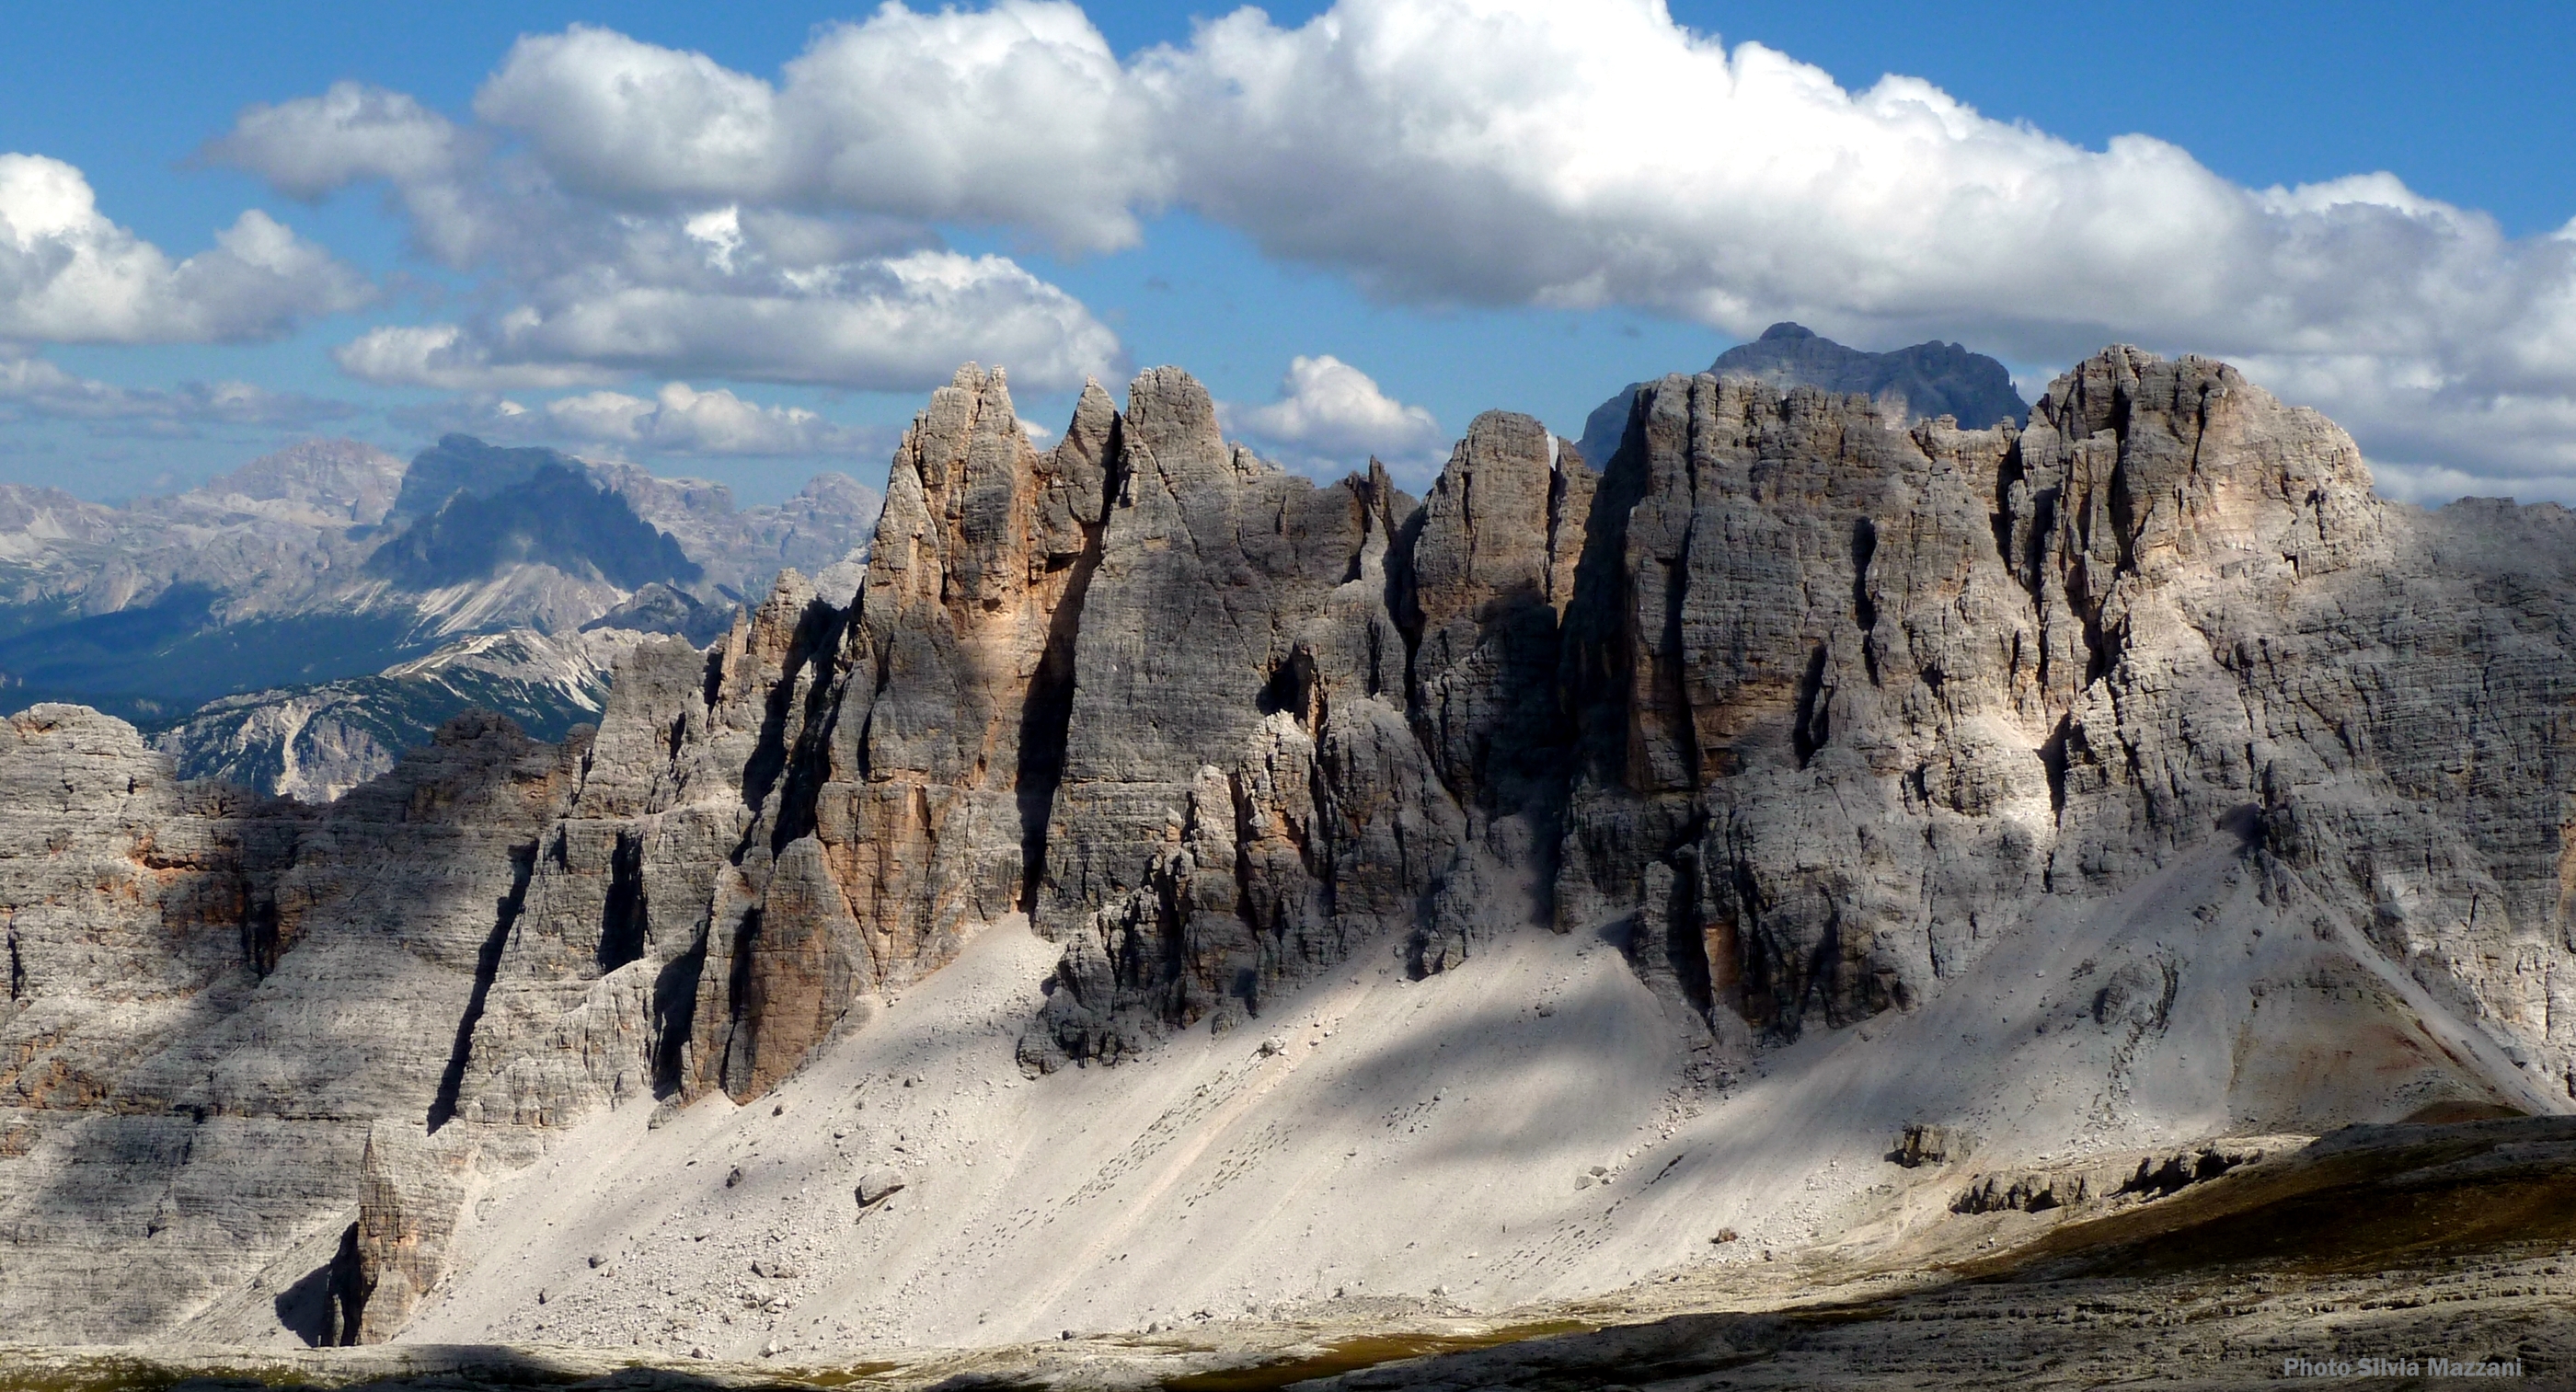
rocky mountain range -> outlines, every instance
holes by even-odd
[[[353,441],[309,441],[178,495],[111,509],[52,490],[0,485],[0,687],[18,701],[73,700],[170,732],[164,740],[184,775],[231,777],[261,791],[311,795],[363,781],[463,709],[484,704],[551,738],[597,713],[617,643],[577,639],[583,629],[683,633],[706,642],[785,567],[823,571],[862,547],[878,506],[875,493],[840,475],[822,475],[783,505],[738,510],[722,487],[451,434],[407,463]],[[318,726],[307,717],[326,708],[338,714]]]
[[[2576,1110],[2576,959],[2566,927],[2576,516],[2475,500],[2430,513],[2380,499],[2350,438],[2214,361],[2112,347],[2059,377],[2020,422],[1969,428],[1867,396],[1700,373],[1642,384],[1599,457],[1519,414],[1480,416],[1420,499],[1376,468],[1319,486],[1222,439],[1208,392],[1171,367],[1084,396],[1053,449],[1032,447],[1000,373],[964,368],[906,434],[853,589],[787,574],[709,646],[646,636],[619,654],[598,722],[553,744],[475,714],[324,807],[188,781],[124,720],[67,703],[25,709],[0,741],[0,895],[11,981],[0,1046],[0,1323],[53,1343],[617,1345],[653,1358],[812,1359],[1338,1311],[1476,1314],[1832,1250],[1924,1252],[2032,1236],[2290,1152],[2335,1127]],[[384,566],[435,579],[471,491],[406,510],[389,495]],[[636,531],[590,584],[673,563]],[[564,575],[558,536],[532,525],[501,552]],[[566,488],[542,460],[515,487]]]
[[[603,710],[615,662],[653,629],[594,622],[581,631],[553,636],[528,627],[474,635],[370,676],[217,698],[149,739],[183,779],[214,779],[260,793],[322,803],[390,770],[407,750],[430,743],[438,729],[470,710],[504,715],[533,738],[560,742],[579,724],[596,721]]]

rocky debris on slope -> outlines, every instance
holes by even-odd
[[[1703,376],[1647,384],[1600,471],[1524,417],[1480,417],[1425,501],[1399,493],[1379,468],[1319,487],[1224,443],[1205,389],[1171,368],[1138,377],[1122,412],[1095,386],[1053,450],[1031,446],[999,372],[963,369],[906,434],[860,582],[846,604],[791,570],[708,651],[648,639],[624,659],[595,732],[550,751],[492,722],[468,722],[321,812],[187,790],[120,723],[50,707],[22,716],[4,775],[89,820],[30,813],[0,826],[0,895],[17,961],[6,1046],[12,1250],[47,1272],[0,1309],[73,1334],[160,1334],[356,1227],[333,1288],[362,1291],[361,1334],[389,1331],[438,1276],[439,1210],[586,1117],[627,1099],[762,1096],[997,919],[1022,912],[1061,955],[1017,1051],[1030,1073],[1133,1057],[1180,1028],[1236,1026],[1366,951],[1438,973],[1521,919],[1610,939],[1675,1018],[1697,1022],[1709,1079],[1807,1033],[1922,1011],[1994,949],[2217,854],[2192,935],[2144,918],[2071,971],[2028,1038],[2073,1028],[2105,1107],[2216,1108],[2246,1125],[2316,1127],[2383,1109],[2314,1048],[2389,1061],[2404,1089],[2557,1106],[2576,1067],[2576,965],[2564,944],[2561,727],[2569,701],[2569,514],[2483,505],[2428,516],[2377,501],[2350,440],[2213,362],[2112,348],[2052,384],[2024,429],[1892,424],[1868,398]],[[240,1241],[180,1283],[65,1314],[135,1242],[248,1204]],[[2214,1017],[2229,991],[2247,1053],[2210,1096],[2136,1095],[2138,1058]],[[253,1187],[240,1131],[292,1160],[289,1182]],[[373,1137],[382,1182],[360,1196],[348,1180]]]
[[[1912,1168],[1927,1164],[1942,1164],[1965,1158],[1973,1148],[1972,1138],[1955,1128],[1931,1125],[1916,1124],[1907,1126],[1890,1156],[1894,1162]]]
[[[2170,1195],[2190,1185],[2206,1182],[2279,1153],[2299,1150],[2316,1138],[2293,1135],[2219,1138],[2182,1150],[2135,1156],[2095,1156],[2076,1164],[2020,1172],[1976,1175],[1949,1203],[1951,1212],[1965,1214],[2011,1211],[2038,1213],[2093,1202],[2129,1198],[2149,1200]]]
[[[577,634],[548,635],[529,628],[468,637],[372,677],[219,698],[150,740],[153,747],[171,756],[179,778],[219,780],[265,794],[323,803],[391,769],[406,750],[428,743],[443,724],[470,710],[490,711],[508,718],[533,738],[551,742],[566,739],[576,724],[597,722],[617,659],[644,637],[640,632],[592,625]]]
[[[1937,1219],[1929,1241],[1667,1272],[1613,1289],[1464,1318],[1420,1300],[1340,1299],[1261,1317],[1191,1317],[1133,1332],[1068,1329],[1028,1343],[827,1355],[766,1343],[718,1351],[416,1342],[393,1350],[68,1349],[6,1344],[0,1354],[24,1378],[83,1392],[199,1378],[476,1391],[546,1381],[578,1386],[695,1389],[865,1379],[892,1390],[988,1385],[1126,1388],[1231,1386],[1404,1389],[1660,1386],[1935,1388],[1993,1387],[2001,1370],[2019,1386],[2098,1388],[2105,1368],[2136,1369],[2159,1385],[2254,1388],[2292,1377],[2505,1378],[2554,1385],[2576,1361],[2576,1328],[2563,1315],[2576,1283],[2564,1250],[2570,1156],[2563,1122],[2530,1120],[2507,1127],[2365,1127],[2106,1221],[2053,1210]]]

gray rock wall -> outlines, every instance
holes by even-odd
[[[1121,411],[1095,387],[1053,450],[1031,447],[1000,375],[970,368],[935,395],[900,448],[864,577],[846,608],[792,573],[709,650],[649,639],[623,660],[598,728],[551,747],[475,718],[324,810],[179,783],[126,725],[71,706],[22,713],[0,752],[0,899],[11,967],[0,1031],[0,1317],[53,1338],[115,1340],[258,1325],[318,1338],[385,1338],[442,1275],[446,1235],[478,1182],[607,1106],[756,1098],[996,919],[1023,913],[1063,954],[1019,1053],[1030,1072],[1132,1058],[1174,1031],[1253,1021],[1284,991],[1368,952],[1441,972],[1519,920],[1620,936],[1639,975],[1729,1058],[1920,1001],[2055,898],[2110,894],[2219,837],[2320,935],[2356,934],[2558,1091],[2576,1059],[2576,962],[2566,938],[2574,514],[2485,502],[2429,514],[2379,501],[2348,438],[2215,363],[2109,349],[2050,387],[2024,430],[1891,425],[1870,399],[1693,376],[1648,384],[1599,469],[1525,416],[1479,417],[1422,501],[1376,470],[1317,485],[1223,442],[1207,392],[1175,369],[1140,376]]]

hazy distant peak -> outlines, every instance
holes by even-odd
[[[214,478],[179,497],[179,503],[226,507],[249,503],[286,503],[353,524],[368,525],[382,520],[398,495],[406,469],[400,458],[355,439],[316,439],[303,440]]]
[[[400,494],[390,509],[389,519],[423,518],[435,513],[460,494],[483,499],[531,481],[547,466],[585,475],[589,472],[583,462],[546,447],[496,447],[468,434],[450,433],[415,457],[404,474]]]
[[[1722,379],[1761,382],[1783,390],[1798,386],[1871,397],[1891,421],[1908,422],[1949,415],[1965,428],[1985,428],[2007,419],[2020,426],[2028,421],[2029,408],[2015,390],[2008,370],[1997,360],[1956,344],[1932,341],[1882,353],[1850,348],[1791,321],[1771,324],[1758,339],[1724,351],[1705,372]],[[1592,466],[1603,467],[1620,444],[1640,383],[1631,383],[1588,415],[1577,449]]]
[[[1956,344],[1930,341],[1882,353],[1855,349],[1820,336],[1801,325],[1786,321],[1770,326],[1758,339],[1723,352],[1706,371],[1723,379],[1760,381],[1782,388],[1804,385],[1832,392],[1868,395],[1908,421],[1948,415],[1967,428],[1984,428],[2004,419],[2026,424],[2029,408],[2014,388],[2009,371],[1999,361]]]

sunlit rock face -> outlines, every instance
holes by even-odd
[[[1915,1013],[2068,917],[2220,854],[2227,893],[2299,946],[2132,937],[2067,978],[2111,1081],[2193,1010],[2234,1022],[2244,1059],[2189,1116],[2309,1128],[2456,1095],[2558,1106],[2576,1053],[2576,962],[2567,945],[2570,639],[2576,524],[2563,509],[2466,502],[2433,514],[2379,501],[2348,437],[2212,362],[2109,349],[2051,385],[2022,427],[1900,420],[1871,398],[1701,375],[1645,384],[1601,460],[1507,412],[1477,418],[1423,499],[1375,468],[1318,484],[1225,442],[1208,392],[1174,368],[1145,372],[1120,406],[1095,385],[1052,450],[1032,446],[999,371],[961,370],[905,435],[856,593],[789,573],[704,649],[674,635],[627,644],[597,724],[554,746],[477,715],[322,809],[179,781],[128,725],[76,706],[33,707],[0,744],[0,891],[10,987],[0,1022],[0,1314],[47,1339],[391,1338],[451,1273],[452,1235],[481,1189],[610,1109],[765,1099],[1000,922],[1022,916],[1058,960],[1009,1049],[1031,1088],[1070,1067],[1151,1060],[1183,1031],[1226,1031],[1362,961],[1438,977],[1525,928],[1613,937],[1712,1087],[1801,1035]],[[2405,1031],[2439,1015],[2485,1041],[2447,1055]]]

